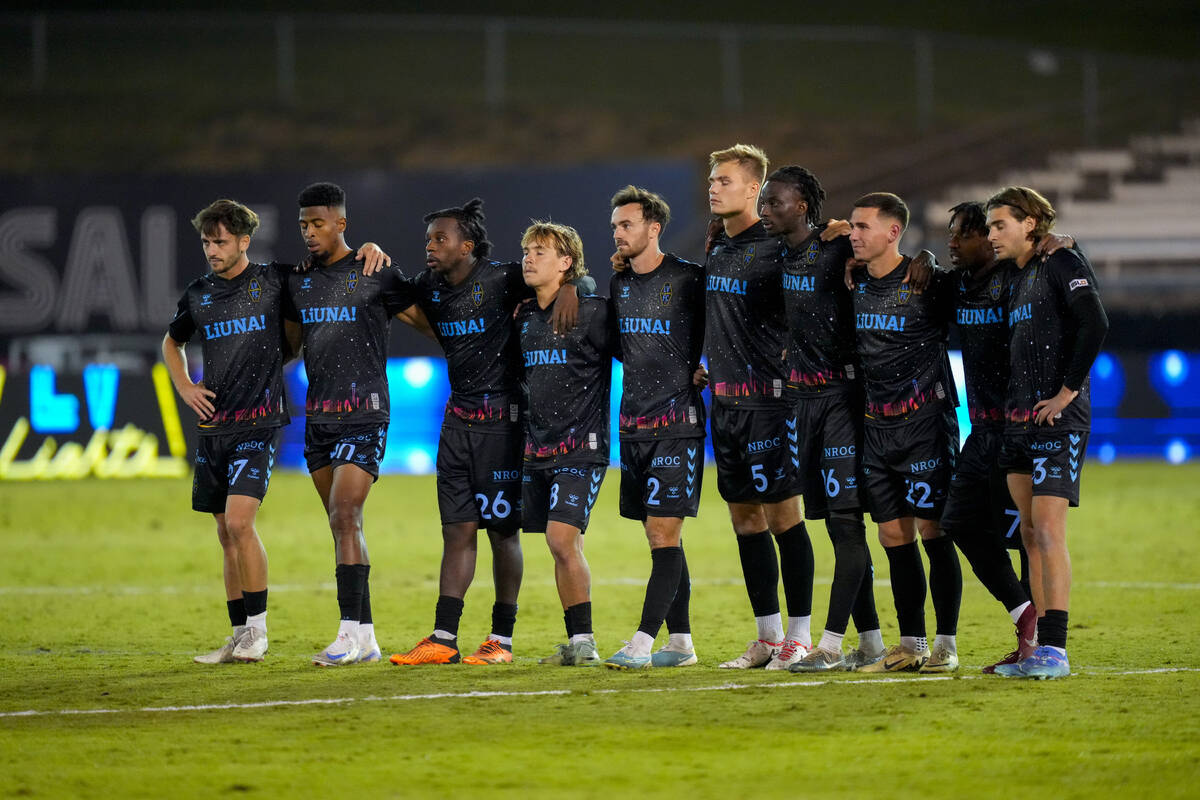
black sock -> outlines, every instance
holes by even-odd
[[[464,605],[464,600],[440,594],[437,601],[435,611],[435,621],[434,626],[435,630],[443,630],[457,637],[459,623]]]
[[[1042,646],[1051,646],[1066,649],[1068,620],[1068,610],[1048,609],[1038,621],[1038,644]]]
[[[811,541],[803,521],[776,537],[779,550],[779,562],[788,614],[789,617],[805,617],[811,615],[814,571],[814,556]]]
[[[989,534],[985,521],[977,521],[946,530],[946,535],[956,543],[981,583],[1008,611],[1029,600],[1012,566],[1012,561],[1002,542]]]
[[[877,630],[881,627],[875,603],[873,581],[875,576],[869,545],[866,550],[866,565],[858,593],[855,599],[852,611],[852,618],[858,632]]]
[[[1030,578],[1030,569],[1027,551],[1023,547],[1018,550],[1020,559],[1021,573],[1020,582],[1023,589],[1028,597],[1032,598]]]
[[[265,589],[259,592],[243,592],[244,610],[245,617],[254,616],[267,612],[267,600],[268,590]]]
[[[575,631],[573,627],[574,623],[574,616],[566,610],[564,610],[564,623],[568,640],[574,635]]]
[[[884,548],[889,561],[891,576],[891,582],[898,623],[901,636],[926,637],[924,612],[924,604],[926,597],[926,583],[924,567],[916,541],[907,544]]]
[[[691,591],[690,576],[686,559],[686,555],[681,544],[680,549],[680,558],[681,564],[679,581],[671,604],[666,615],[665,620],[669,632],[673,634],[690,634],[690,595]]]
[[[825,630],[840,634],[845,632],[869,563],[869,558],[865,536],[865,525],[861,519],[844,519],[832,517],[825,522],[834,549],[835,563]]]
[[[592,603],[588,601],[571,606],[565,611],[569,618],[568,629],[571,636],[577,635],[592,634]]]
[[[337,586],[337,598],[342,620],[359,621],[359,615],[361,611],[363,588],[362,580],[363,574],[357,569],[359,565],[337,564],[335,570],[335,578]]]
[[[360,624],[373,624],[373,619],[371,611],[369,581],[370,565],[355,565],[363,574],[363,596],[360,611]]]
[[[775,547],[769,530],[749,535],[737,535],[737,540],[746,588],[755,618],[780,613],[777,589],[779,571]]]
[[[652,570],[648,581],[638,630],[649,635],[652,639],[657,635],[672,604],[674,596],[678,588],[683,555],[681,547],[664,547],[651,550]]]
[[[492,612],[492,634],[512,638],[518,609],[517,604],[494,602]]]
[[[245,626],[247,618],[247,612],[243,596],[233,600],[227,600],[227,612],[232,626],[239,627]]]
[[[960,564],[953,541],[948,536],[942,536],[936,539],[922,541],[930,563],[929,572],[929,586],[935,613],[936,633],[947,636],[956,635],[962,592],[962,577]]]

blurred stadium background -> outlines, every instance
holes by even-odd
[[[460,3],[450,9],[410,4],[266,4],[256,13],[222,13],[194,4],[107,10],[9,6],[0,25],[0,480],[187,474],[193,420],[157,363],[159,343],[182,287],[206,267],[188,219],[211,200],[228,195],[254,206],[265,222],[250,255],[257,260],[295,260],[302,252],[293,228],[294,196],[308,181],[333,179],[349,191],[352,243],[378,241],[410,275],[422,267],[423,213],[483,196],[498,257],[516,257],[519,233],[530,218],[551,218],[579,228],[601,293],[607,293],[609,195],[628,182],[662,192],[675,213],[664,243],[684,257],[702,258],[706,153],[739,140],[761,144],[776,164],[803,163],[820,175],[829,194],[825,214],[845,217],[856,195],[881,188],[905,196],[916,215],[904,249],[930,248],[944,261],[948,207],[1013,182],[1031,185],[1051,197],[1061,214],[1058,230],[1075,234],[1096,265],[1113,328],[1093,372],[1093,458],[1187,460],[1200,455],[1200,71],[1197,5],[1153,2],[1139,8],[1080,2],[892,4],[870,0],[846,10],[749,2],[736,9],[705,2],[614,8],[543,3]],[[430,472],[447,381],[438,349],[396,324],[391,348],[392,419],[385,470]],[[301,423],[288,428],[282,464],[300,467]],[[292,409],[303,409],[304,370],[291,368]]]

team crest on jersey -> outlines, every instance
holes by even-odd
[[[897,302],[902,305],[907,304],[911,296],[911,289],[907,283],[902,283],[897,290]]]
[[[346,281],[346,288],[348,293],[353,293],[358,285],[359,279],[357,271],[351,271],[348,275]]]
[[[261,287],[256,277],[249,282],[248,289],[248,293],[251,300],[256,303],[260,301],[261,295]]]
[[[1001,276],[997,273],[992,276],[988,289],[990,297],[994,300],[998,300],[1001,294],[1002,286]]]
[[[477,281],[473,284],[471,296],[473,302],[476,307],[481,306],[484,296],[484,292],[482,284]]]
[[[750,245],[743,257],[743,263],[747,266],[751,264],[754,259],[755,255],[755,245]]]
[[[672,285],[668,282],[661,287],[660,294],[661,303],[664,307],[670,304],[672,293]]]
[[[819,245],[817,241],[811,242],[806,251],[804,257],[804,262],[807,266],[815,263],[819,254]]]

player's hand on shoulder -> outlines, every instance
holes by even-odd
[[[554,334],[565,334],[574,329],[578,323],[580,303],[578,289],[572,284],[564,284],[557,293],[553,304],[551,322]]]
[[[1048,256],[1061,249],[1071,249],[1075,247],[1076,243],[1075,239],[1069,234],[1060,234],[1049,232],[1041,238],[1035,248],[1035,255]]]
[[[705,254],[707,255],[711,250],[716,236],[724,230],[723,221],[718,217],[713,217],[709,222],[706,230],[705,245]]]
[[[358,249],[354,260],[363,262],[362,274],[366,276],[374,274],[391,265],[392,259],[376,243],[367,242]]]
[[[824,227],[820,234],[821,241],[831,241],[843,236],[848,236],[851,230],[850,224],[847,220],[831,219],[826,222]]]
[[[202,381],[184,386],[179,393],[187,405],[203,420],[209,419],[215,411],[215,407],[212,401],[216,396],[215,392],[207,389]]]
[[[512,316],[514,320],[521,312],[525,308],[531,303],[534,302],[534,298],[528,297],[515,304]]]
[[[866,263],[853,258],[849,258],[846,262],[844,270],[844,282],[847,288],[851,290],[855,289],[856,284],[854,280],[853,273],[856,269],[866,266]]]
[[[936,257],[929,250],[921,250],[919,254],[910,261],[905,277],[904,282],[909,284],[913,291],[920,293],[929,287],[937,266]]]

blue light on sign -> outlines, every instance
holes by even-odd
[[[29,380],[30,400],[30,421],[34,431],[40,434],[63,433],[71,433],[79,429],[79,399],[73,395],[56,393],[56,374],[52,367],[41,365],[31,367]]]
[[[90,364],[83,369],[83,379],[90,423],[94,430],[112,430],[115,414],[119,383],[119,369],[113,364]]]

